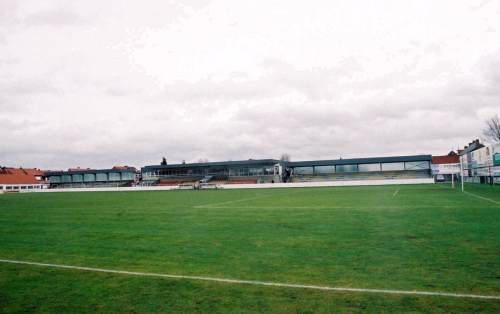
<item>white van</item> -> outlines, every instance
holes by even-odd
[[[440,174],[437,174],[435,180],[437,182],[444,182],[445,180],[445,179],[444,175]]]

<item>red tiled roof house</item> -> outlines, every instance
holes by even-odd
[[[43,179],[44,172],[39,169],[32,169],[16,168],[0,167],[0,193],[12,191],[12,192],[25,190],[36,189],[42,189],[48,187],[48,182]]]

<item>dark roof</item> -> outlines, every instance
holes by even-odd
[[[459,153],[462,155],[466,154],[481,148],[485,146],[484,145],[480,143],[478,139],[475,140],[468,144],[468,146],[465,146],[463,151]]]
[[[286,162],[286,165],[290,167],[305,166],[318,166],[337,165],[358,164],[381,163],[399,162],[422,161],[431,161],[432,159],[431,155],[414,155],[412,156],[406,156],[384,157],[356,158],[352,159],[321,160],[308,161]]]
[[[455,164],[460,162],[459,160],[459,156],[455,154],[455,155],[436,156],[432,156],[432,163],[435,164]]]
[[[152,165],[146,166],[141,169],[143,171],[149,170],[164,169],[192,168],[205,167],[218,167],[223,166],[227,167],[234,166],[250,166],[266,164],[267,165],[273,165],[280,162],[279,160],[271,159],[248,159],[250,160],[230,161],[214,162],[192,163],[178,164],[156,165]]]
[[[412,156],[380,157],[347,159],[329,160],[300,161],[292,162],[286,162],[274,159],[252,159],[248,160],[216,162],[196,163],[161,165],[154,165],[146,166],[141,169],[143,172],[147,171],[163,169],[201,168],[241,166],[270,165],[281,163],[290,167],[303,166],[339,165],[352,164],[361,164],[387,162],[430,161],[432,160],[431,155],[416,155]]]
[[[66,175],[79,174],[83,174],[110,173],[119,173],[130,172],[134,172],[137,170],[133,167],[128,167],[130,168],[122,169],[123,168],[117,169],[116,168],[110,169],[71,169],[68,171],[46,171],[44,175],[47,176]]]

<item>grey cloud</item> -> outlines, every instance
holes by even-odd
[[[19,63],[19,59],[10,57],[6,57],[8,58],[0,58],[0,68],[10,65],[13,65]],[[0,80],[2,77],[3,76],[0,76]]]
[[[0,81],[0,92],[6,94],[10,96],[23,96],[35,94],[50,93],[57,93],[58,89],[52,84],[48,80],[48,78],[37,79],[33,78],[34,79],[28,79],[3,82]]]
[[[87,22],[84,18],[68,7],[61,7],[42,11],[31,14],[22,19],[23,23],[30,26],[60,26],[79,25],[83,24]]]
[[[19,6],[19,2],[15,0],[4,0],[0,1],[0,26],[8,24],[14,21],[16,17],[17,10]]]
[[[486,6],[493,1],[491,0],[483,0],[478,4],[472,5],[469,7],[473,10],[477,10],[481,9]]]
[[[487,93],[500,94],[500,50],[498,50],[488,56],[484,56],[478,66],[482,71],[485,82],[485,88],[483,91]]]
[[[35,103],[42,102],[49,97],[58,97],[60,90],[46,79],[25,79],[17,80],[13,78],[1,80],[0,76],[0,119],[2,116],[14,118],[16,115],[29,116],[30,107]]]
[[[69,4],[59,5],[54,5],[53,8],[41,10],[37,12],[26,14],[24,9],[29,3],[23,3],[18,1],[2,0],[0,3],[0,36],[2,31],[1,27],[10,28],[10,32],[15,30],[20,31],[20,27],[26,27],[53,26],[58,27],[62,26],[81,25],[87,23],[87,21],[82,15],[78,14],[76,10],[71,8]],[[8,33],[5,29],[4,33]]]
[[[173,84],[167,85],[162,93],[158,95],[158,99],[163,100],[198,103],[209,101],[223,100],[228,101],[243,100],[247,101],[251,100],[278,97],[288,92],[298,92],[306,96],[312,101],[331,100],[337,90],[339,79],[361,70],[361,66],[353,59],[347,59],[334,68],[313,68],[309,70],[298,70],[291,65],[275,59],[266,59],[259,64],[269,71],[267,75],[258,79],[248,79],[241,75],[237,81],[234,77],[218,82],[208,79],[200,80],[194,83],[179,81]]]

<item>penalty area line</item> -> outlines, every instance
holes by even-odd
[[[484,200],[500,205],[500,202],[496,201],[492,199],[475,194],[467,191],[462,191],[465,193],[471,196]]]
[[[401,295],[430,296],[434,296],[460,298],[468,298],[485,299],[500,300],[500,296],[494,295],[484,295],[446,292],[441,292],[400,290],[380,289],[337,287],[324,286],[300,284],[272,282],[219,278],[214,277],[179,275],[142,272],[117,270],[67,265],[14,260],[4,259],[0,259],[0,263],[36,266],[63,269],[78,270],[83,271],[105,273],[139,276],[178,279],[205,281],[234,284],[240,284],[262,286],[305,289],[342,292],[371,293]]]

